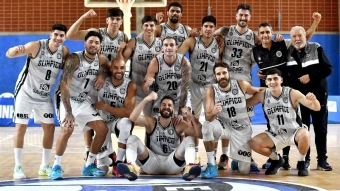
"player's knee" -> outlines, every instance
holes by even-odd
[[[202,129],[203,141],[210,141],[214,140],[212,129],[211,124],[212,126],[211,122],[205,121],[202,126]]]
[[[27,125],[25,124],[16,124],[16,134],[19,134],[24,135],[26,133]]]
[[[132,125],[131,121],[127,118],[123,118],[118,122],[117,126],[119,130],[119,134],[118,141],[121,143],[126,144],[127,142],[127,140],[130,135]]]
[[[186,146],[193,146],[194,147],[195,146],[195,142],[193,137],[189,136],[188,136],[184,138],[182,142],[185,143]]]
[[[62,129],[60,135],[61,136],[67,138],[68,138],[72,135],[74,128],[75,127],[62,127]]]
[[[106,174],[109,170],[109,168],[110,162],[108,156],[105,156],[105,157],[98,159],[97,157],[97,167],[102,170],[106,172]]]
[[[240,174],[249,174],[250,170],[250,163],[246,162],[238,162],[238,166]]]
[[[97,127],[95,131],[96,136],[102,137],[106,137],[106,136],[108,132],[108,128],[104,122],[102,121],[100,121],[98,125],[98,129]]]
[[[127,140],[127,143],[125,144],[132,144],[138,142],[138,137],[135,135],[130,135]]]

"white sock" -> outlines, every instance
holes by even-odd
[[[208,163],[210,163],[214,165],[215,165],[216,161],[215,163],[214,155],[214,151],[210,152],[206,152],[207,154]]]
[[[187,165],[196,163],[195,162],[195,158],[193,157],[195,153],[195,148],[191,147],[187,147],[185,150],[184,156],[186,164]]]
[[[47,149],[43,148],[42,155],[42,164],[41,162],[40,168],[44,167],[48,165],[49,165],[49,158],[51,153],[51,149]]]
[[[88,151],[90,151],[90,146],[85,146],[86,153]]]
[[[127,148],[126,151],[126,156],[127,162],[132,164],[135,165],[136,165],[137,156],[137,152],[132,149]]]
[[[20,148],[14,148],[15,162],[15,166],[22,165],[22,150],[24,149]]]
[[[53,166],[57,165],[61,166],[61,162],[62,156],[56,155],[55,156],[54,161],[54,165]]]
[[[85,166],[87,167],[91,165],[93,163],[94,163],[95,158],[96,160],[96,155],[98,154],[94,154],[90,152],[89,153]]]
[[[279,157],[277,153],[276,152],[272,152],[269,157],[270,159],[275,160],[279,160]]]
[[[125,156],[126,150],[127,149],[123,149],[118,147],[117,156],[116,161],[122,161],[124,156]]]
[[[228,147],[222,147],[222,154],[226,154],[227,156],[228,152]]]
[[[299,152],[298,161],[305,161],[305,156],[307,155],[301,155]]]

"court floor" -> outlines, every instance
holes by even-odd
[[[340,190],[340,166],[339,162],[340,156],[339,152],[340,146],[340,125],[336,125],[330,124],[328,130],[328,161],[333,167],[334,171],[320,171],[316,170],[316,153],[314,141],[314,133],[311,127],[311,146],[312,150],[311,157],[312,158],[310,172],[308,177],[298,177],[296,167],[298,152],[297,148],[292,147],[290,154],[290,162],[292,169],[287,171],[281,170],[275,175],[268,176],[264,175],[264,169],[258,174],[240,175],[230,170],[219,171],[219,177],[233,179],[264,180],[268,182],[287,182],[293,184],[302,184],[322,188],[326,190]],[[34,180],[47,179],[46,177],[39,177],[37,173],[41,160],[41,151],[42,129],[39,127],[29,127],[26,133],[23,154],[23,167],[27,177],[26,182]],[[83,136],[80,128],[76,127],[74,132],[70,139],[64,156],[62,160],[62,165],[64,172],[64,176],[69,178],[80,177],[81,170],[84,163],[85,151]],[[13,151],[13,139],[15,128],[11,127],[0,127],[0,153],[1,158],[0,163],[1,167],[0,174],[0,189],[1,183],[6,182],[10,185],[16,185],[16,182],[10,183],[13,179],[14,156]],[[266,157],[261,156],[253,151],[253,157],[260,167],[266,161]],[[201,139],[199,149],[202,164],[206,163],[206,159],[205,150]],[[144,140],[144,129],[141,127],[136,127],[132,133]],[[263,125],[253,125],[253,135],[260,133],[267,128]],[[141,177],[145,177],[150,184],[154,181],[158,181],[160,177],[141,175]],[[63,185],[62,187],[59,185],[59,189],[66,187],[64,190],[71,190],[71,186]],[[112,180],[118,179],[110,175],[106,175],[105,179]],[[50,163],[53,164],[53,160],[55,143],[51,155]],[[56,127],[55,136],[55,141],[59,133],[59,127]],[[57,184],[66,184],[69,181],[64,180]],[[170,178],[180,178],[180,175],[167,177]],[[48,186],[54,184],[50,182],[42,185]],[[218,148],[218,158],[222,149]],[[127,181],[124,179],[120,179],[119,183]],[[112,181],[111,184],[116,184],[116,181]],[[131,181],[130,185],[137,184]],[[213,182],[217,180],[205,180]],[[98,190],[97,188],[86,190]],[[12,187],[16,189],[21,187]],[[300,189],[304,191],[309,189]],[[33,189],[33,187],[24,187],[29,188]],[[113,134],[114,141],[116,140]],[[84,181],[91,180],[91,178]],[[26,190],[22,188],[19,190]],[[154,188],[151,190],[158,190]],[[11,190],[7,188],[5,190]]]

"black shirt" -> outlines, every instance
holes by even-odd
[[[272,45],[270,49],[264,48],[263,49],[262,45],[257,45],[257,46],[253,48],[253,54],[255,62],[258,64],[259,68],[262,72],[263,75],[265,75],[266,71],[271,68],[275,68],[281,71],[283,79],[284,79],[282,85],[287,85],[287,79],[286,81],[287,73],[287,69],[286,65],[288,50],[287,52],[287,47],[285,41],[277,42],[272,41]],[[261,87],[267,87],[264,80],[260,79],[260,83]]]

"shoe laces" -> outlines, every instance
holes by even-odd
[[[23,173],[23,169],[21,165],[17,166],[16,165],[15,172],[18,172]]]

